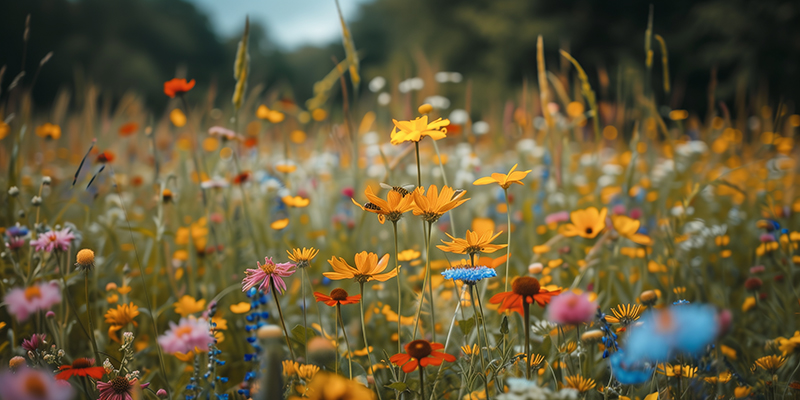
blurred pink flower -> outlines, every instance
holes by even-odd
[[[51,252],[56,249],[63,251],[68,251],[71,241],[76,238],[71,232],[69,227],[59,230],[52,230],[48,232],[39,234],[37,239],[30,242],[30,245],[34,247],[36,251],[43,251]]]
[[[97,382],[97,388],[100,393],[98,400],[133,400],[132,391],[138,380],[138,379],[129,380],[125,377],[120,375],[107,382]],[[149,382],[144,384],[140,384],[140,388],[143,389],[149,387]]]
[[[46,310],[50,309],[53,305],[60,303],[62,299],[61,290],[55,281],[48,283],[35,284],[27,288],[15,288],[10,290],[6,295],[4,299],[8,312],[14,316],[19,321],[26,321],[30,315],[38,311]]]
[[[621,204],[619,204],[612,207],[612,214],[615,215],[622,215],[626,214],[626,209],[625,205]]]
[[[277,264],[269,257],[265,257],[265,264],[263,265],[257,262],[258,269],[247,269],[245,272],[245,277],[242,282],[243,287],[242,291],[244,292],[261,283],[258,289],[269,293],[273,279],[276,290],[281,294],[288,288],[282,278],[290,276],[296,271],[291,268],[295,268],[295,264],[291,263],[281,263]]]
[[[15,371],[6,371],[0,374],[0,398],[4,399],[25,400],[67,400],[73,398],[74,392],[70,384],[65,381],[57,382],[51,374],[43,371],[22,367]]]
[[[592,320],[597,308],[597,303],[589,300],[586,294],[580,295],[571,292],[567,292],[553,298],[548,307],[547,312],[547,319],[554,323],[562,325],[576,325],[589,322]]]
[[[178,324],[170,322],[170,329],[158,338],[158,342],[164,351],[171,354],[178,353],[187,353],[193,351],[204,352],[208,351],[208,347],[214,340],[210,333],[210,326],[207,319],[190,316],[187,318],[181,318]]]
[[[228,140],[232,140],[236,138],[236,133],[229,129],[219,126],[214,126],[208,129],[208,134],[211,136],[218,136]]]
[[[569,212],[565,211],[560,211],[562,212],[558,212],[550,214],[545,217],[545,224],[557,223],[566,222],[570,220]]]

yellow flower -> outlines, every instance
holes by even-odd
[[[720,345],[720,349],[723,355],[733,360],[737,360],[737,351],[730,347],[725,345]]]
[[[188,244],[190,238],[197,252],[203,252],[206,248],[209,231],[207,224],[207,219],[204,217],[193,223],[187,228],[178,228],[175,238],[175,243],[178,245],[184,245]]]
[[[743,398],[749,396],[753,388],[745,386],[741,386],[743,387],[735,387],[734,392],[735,398]]]
[[[7,324],[5,323],[7,322],[0,321],[0,329],[1,329],[5,328]]]
[[[453,253],[474,255],[481,252],[488,253],[492,253],[500,249],[507,247],[507,244],[498,245],[490,243],[502,233],[502,231],[495,234],[491,231],[480,233],[467,230],[466,235],[466,239],[456,238],[446,233],[446,235],[453,241],[449,242],[442,241],[443,245],[436,245],[440,250]]]
[[[414,200],[413,211],[413,215],[421,215],[424,219],[430,223],[436,222],[443,214],[462,204],[469,199],[461,199],[467,191],[461,190],[457,191],[447,186],[443,186],[440,193],[436,185],[432,185],[428,188],[427,193],[423,194],[423,188],[418,188],[413,193]]]
[[[773,374],[786,362],[786,358],[781,356],[774,355],[770,355],[759,358],[755,362],[755,366],[759,367],[772,374]]]
[[[481,178],[473,182],[473,185],[485,185],[494,183],[498,183],[503,189],[508,189],[512,183],[523,185],[521,181],[523,179],[531,172],[531,170],[523,171],[515,171],[518,165],[516,163],[511,169],[508,174],[496,173],[492,173],[491,176]]]
[[[241,314],[246,313],[250,311],[251,306],[249,302],[239,302],[241,303],[234,304],[230,306],[230,310],[235,314]]]
[[[310,203],[310,199],[305,198],[298,196],[283,196],[282,200],[288,207],[292,207],[301,208],[308,206]]]
[[[746,298],[742,306],[742,312],[746,312],[755,307],[756,303],[755,297],[754,296],[750,296]]]
[[[725,383],[729,382],[732,376],[731,372],[730,371],[726,371],[717,376],[704,378],[704,379],[707,383],[714,384],[721,383]]]
[[[256,116],[260,119],[267,120],[274,124],[282,122],[285,118],[285,114],[275,110],[271,110],[264,105],[260,105],[256,112]]]
[[[302,249],[298,248],[294,248],[291,252],[287,250],[288,257],[291,261],[295,263],[298,268],[304,268],[309,266],[311,261],[316,257],[319,252],[319,249],[312,248],[306,249],[304,246]]]
[[[169,117],[174,126],[179,127],[179,128],[185,126],[187,122],[187,117],[180,109],[176,108],[170,112]]]
[[[193,361],[195,357],[196,352],[194,351],[190,351],[186,353],[176,352],[172,354],[178,359],[183,362],[187,362],[188,363]]]
[[[606,207],[599,211],[594,207],[590,207],[586,209],[573,211],[570,216],[571,223],[564,225],[561,230],[562,235],[569,237],[579,236],[590,239],[594,238],[606,227],[605,220],[607,213]]]
[[[391,133],[391,144],[396,145],[406,142],[418,142],[427,135],[434,140],[438,140],[446,137],[446,127],[450,124],[449,120],[440,118],[428,124],[428,116],[423,116],[410,121],[402,121],[392,120],[395,126]]]
[[[775,339],[775,342],[778,343],[779,349],[783,354],[785,356],[797,350],[800,346],[800,331],[796,331],[793,336],[787,339],[783,337],[779,337]]]
[[[300,378],[304,380],[309,381],[313,379],[315,375],[319,372],[320,368],[315,365],[309,365],[305,364],[301,365],[297,368],[297,373]]]
[[[105,322],[111,325],[108,331],[109,336],[113,341],[120,342],[119,338],[117,337],[116,332],[120,330],[129,323],[131,323],[135,326],[139,326],[134,320],[134,318],[139,315],[138,307],[132,303],[127,304],[117,305],[116,309],[113,308],[108,310],[104,316],[105,318]]]
[[[377,214],[379,222],[383,224],[387,218],[392,222],[398,221],[404,213],[412,210],[414,203],[414,196],[407,194],[403,194],[398,191],[394,190],[389,191],[385,200],[375,195],[371,187],[367,186],[365,192],[368,202],[362,205],[351,198],[351,201],[363,210]]]
[[[607,315],[605,318],[607,322],[612,323],[620,323],[623,325],[627,325],[636,320],[640,318],[640,314],[647,308],[637,304],[635,305],[627,304],[629,305],[618,305],[616,309],[612,308],[611,310],[614,315],[613,317]]]
[[[584,393],[596,387],[596,382],[592,379],[586,378],[579,375],[574,375],[566,377],[566,382],[565,387],[574,389],[581,393]]]
[[[657,370],[660,374],[665,375],[669,377],[675,377],[692,378],[696,376],[698,368],[687,365],[681,365],[677,364],[673,366],[669,364],[658,364]]]
[[[619,235],[628,239],[635,243],[647,246],[652,245],[653,242],[651,238],[643,234],[637,233],[640,227],[641,222],[623,215],[615,215],[611,217],[614,228],[619,234]]]
[[[468,345],[462,346],[460,347],[462,351],[465,355],[470,356],[474,354],[479,354],[479,349],[477,344],[473,344],[472,348]]]
[[[335,272],[326,272],[322,274],[332,280],[353,279],[360,283],[375,280],[384,282],[397,275],[397,270],[394,269],[386,273],[379,273],[385,270],[389,260],[389,254],[385,254],[379,261],[377,254],[365,251],[355,254],[355,268],[349,265],[343,258],[332,257],[328,262],[333,268]]]
[[[188,295],[184,295],[176,302],[172,305],[175,307],[175,312],[183,317],[199,312],[204,310],[206,301],[202,299],[201,300],[197,300],[192,297]]]
[[[38,126],[35,131],[36,135],[43,138],[48,139],[56,140],[60,138],[62,133],[61,129],[59,125],[49,123],[45,123],[45,124]]]
[[[307,385],[307,390],[304,394],[303,400],[327,400],[331,399],[352,400],[373,400],[376,398],[374,392],[355,380],[350,380],[335,374],[327,373],[316,373],[312,381]],[[292,396],[288,400],[300,400],[302,397]]]
[[[398,261],[410,261],[418,258],[422,255],[419,251],[412,249],[402,250],[398,255]]]
[[[288,218],[284,218],[275,221],[270,224],[270,227],[275,230],[279,230],[283,229],[287,227],[289,223],[289,219]]]
[[[10,126],[6,123],[4,121],[0,121],[0,140],[1,140],[7,136],[10,131]]]

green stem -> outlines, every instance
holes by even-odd
[[[421,396],[421,400],[424,400],[425,396],[424,375],[424,367],[421,365],[419,365],[420,385]]]
[[[429,284],[430,266],[429,244],[430,240],[431,225],[429,222],[428,234],[428,238],[425,243],[426,247],[426,262],[423,285],[422,286],[420,296],[420,300],[418,308],[413,332],[412,336],[412,340],[416,340],[416,336],[421,316],[422,307],[425,297],[425,290],[426,286],[431,289],[429,293],[431,294],[430,299],[432,303],[432,285]],[[431,302],[431,307],[432,322],[433,320],[433,306]],[[435,334],[435,326],[431,326],[432,330]],[[435,336],[433,341],[435,342]]]
[[[340,353],[339,355],[339,313],[336,313],[335,319],[336,319],[335,325],[336,339],[336,345],[335,368],[334,370],[337,375],[339,374],[339,365],[338,365]]]
[[[89,298],[89,276],[89,270],[84,271],[85,294],[86,298],[87,314],[89,326],[89,336],[96,359],[98,360],[100,359],[97,345],[95,336],[93,315],[92,310],[92,305]]]
[[[479,355],[482,367],[480,375],[484,382],[484,387],[487,400],[490,399],[488,386],[488,382],[486,379],[486,367],[485,360],[483,356],[483,348],[481,344],[480,337],[480,328],[476,323],[476,337],[479,350]],[[471,301],[473,309],[474,314],[474,318],[477,320],[479,317],[478,310],[476,304],[476,297],[477,291],[472,289],[474,289],[474,285],[469,285],[470,289]],[[484,341],[487,345],[487,351],[488,349],[488,338],[486,338],[485,329],[484,331]]]
[[[506,187],[504,190],[506,203],[507,225],[507,231],[508,229],[507,238],[507,252],[505,274],[505,282],[504,291],[507,292],[508,290],[509,274],[509,267],[511,254],[510,250],[511,238],[511,216],[510,203],[508,195],[508,190]]]
[[[402,352],[401,341],[401,327],[402,307],[401,309],[402,304],[401,285],[399,265],[398,255],[399,253],[398,245],[397,222],[393,220],[394,239],[395,255],[394,253],[395,267],[397,274],[396,278],[397,284],[397,289],[398,305],[397,312],[398,316],[397,327],[397,338],[398,354]]]
[[[523,297],[523,308],[524,312],[523,317],[525,333],[525,342],[526,364],[526,379],[530,380],[531,366],[530,336],[530,314],[529,305]]]
[[[383,399],[381,398],[380,388],[382,387],[378,381],[377,375],[375,372],[371,356],[370,345],[369,347],[366,331],[365,321],[364,304],[364,296],[363,292],[364,282],[360,282],[360,288],[361,300],[359,303],[360,305],[361,327],[364,343],[367,350],[368,360],[371,372],[373,376],[375,383],[375,387],[379,400]]]
[[[422,187],[421,180],[420,158],[419,151],[419,142],[415,142],[415,153],[416,157],[417,173],[417,187]]]
[[[305,343],[305,357],[308,361],[308,333],[307,335],[308,328],[307,321],[306,298],[305,275],[301,273],[301,286],[302,290],[303,310],[303,316],[304,330],[303,335]]]
[[[296,362],[296,358],[291,344],[290,337],[288,331],[286,327],[279,300],[277,296],[277,290],[275,284],[275,280],[272,278],[270,278],[270,284],[272,289],[273,295],[278,311],[281,324],[284,331],[286,342],[293,361]]]
[[[346,333],[346,329],[341,314],[341,305],[337,302],[336,306],[338,319],[340,324],[342,328],[342,332],[345,340],[348,354],[349,378],[351,381],[353,376],[352,371],[352,353]]]

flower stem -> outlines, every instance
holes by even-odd
[[[379,400],[382,399],[380,391],[381,385],[379,384],[377,375],[375,372],[372,360],[371,355],[370,347],[368,343],[365,324],[364,301],[364,296],[363,292],[364,282],[360,282],[360,288],[361,300],[359,303],[360,305],[361,327],[364,343],[367,350],[368,360],[371,372],[375,381],[375,387]],[[398,321],[399,323],[399,316]]]
[[[418,140],[415,144],[416,166],[417,164],[417,187],[422,187],[421,180],[420,158],[419,151],[419,144]]]
[[[486,379],[486,367],[485,360],[483,356],[483,348],[481,344],[480,337],[480,327],[477,321],[479,318],[478,310],[476,304],[476,296],[477,292],[474,288],[474,285],[469,285],[470,289],[470,293],[474,316],[476,320],[476,337],[479,351],[478,355],[480,358],[482,368],[480,375],[484,382],[484,387],[487,400],[491,397],[489,395],[488,382]],[[488,339],[485,333],[485,327],[484,329],[484,341],[487,346],[488,351]]]
[[[430,262],[429,247],[431,228],[432,224],[428,224],[426,247],[426,261],[424,277],[422,288],[421,287],[420,299],[412,337],[412,340],[416,340],[416,336],[421,316],[422,307],[425,297],[425,291],[426,285],[429,289],[430,299],[431,316],[432,324],[434,320],[432,300],[432,286],[430,283]],[[433,340],[435,343],[435,326],[431,326],[433,336]]]
[[[87,314],[89,326],[89,337],[90,337],[92,346],[96,359],[100,359],[98,348],[96,341],[94,329],[94,322],[92,309],[92,305],[89,298],[89,273],[88,268],[84,273],[85,292],[87,309]]]
[[[421,398],[422,399],[424,400],[425,396],[424,376],[424,367],[421,365],[419,365],[420,384]]]
[[[352,374],[352,353],[346,333],[346,330],[341,313],[341,304],[337,302],[336,306],[338,319],[341,326],[343,334],[346,344],[348,355],[349,375],[349,379],[353,380],[352,379],[353,375]]]
[[[399,264],[398,256],[399,252],[398,247],[397,222],[393,220],[394,240],[395,253],[394,256],[395,264],[395,268],[397,272],[396,281],[397,279],[397,287],[398,305],[397,312],[398,316],[397,327],[397,338],[398,354],[402,352],[401,343],[401,318],[402,314],[401,311],[402,301],[401,286]]]
[[[336,313],[335,319],[336,319],[335,325],[336,339],[336,346],[335,351],[336,349],[335,364],[335,368],[334,370],[337,375],[339,374],[339,368],[338,364],[339,360],[339,330],[338,332],[339,326],[339,318],[340,314]]]
[[[306,306],[306,300],[305,275],[301,273],[301,285],[302,291],[303,309],[303,318],[304,330],[303,334],[305,345],[305,352],[304,354],[307,361],[308,358],[308,340],[307,333],[308,329],[306,312],[307,314]]]
[[[523,299],[523,308],[524,312],[523,317],[525,333],[525,342],[526,364],[526,379],[530,380],[531,366],[530,336],[530,309],[529,311],[530,303],[529,305],[524,297]]]
[[[270,276],[270,284],[272,289],[273,297],[275,301],[278,311],[281,324],[284,331],[285,337],[290,354],[291,354],[292,360],[296,362],[296,358],[291,345],[290,337],[288,331],[286,327],[279,300],[277,296],[277,290],[275,285],[275,281]]]
[[[505,282],[504,291],[508,292],[509,272],[509,267],[511,254],[510,250],[511,238],[511,230],[510,201],[508,195],[508,190],[507,187],[504,191],[506,203],[507,225],[507,245],[506,252],[507,250],[505,274],[504,280]]]

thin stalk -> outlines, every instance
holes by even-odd
[[[418,370],[419,368],[420,382],[421,399],[424,399],[425,397],[424,375],[423,367],[424,366],[420,365],[419,364]]]
[[[425,297],[425,289],[427,285],[430,290],[431,309],[432,321],[433,323],[433,315],[432,294],[432,286],[429,281],[430,269],[430,259],[429,250],[431,226],[430,222],[428,225],[428,238],[425,243],[426,245],[426,262],[423,285],[422,284],[420,302],[418,308],[415,324],[412,336],[412,340],[416,340],[416,336],[421,316],[422,307]],[[434,343],[435,341],[435,326],[431,326],[434,337]]]
[[[397,343],[398,349],[397,354],[402,353],[401,342],[401,315],[402,317],[401,309],[402,304],[401,285],[399,265],[398,254],[399,254],[398,245],[397,222],[393,221],[394,240],[395,254],[394,253],[395,267],[397,274],[396,278],[397,284],[398,307],[397,310],[398,317],[397,326]]]
[[[511,216],[510,203],[508,195],[508,189],[504,187],[505,201],[506,199],[507,229],[508,230],[507,237],[507,255],[504,282],[505,280],[504,291],[507,292],[508,290],[509,266],[510,262],[511,252],[510,253],[511,247],[510,248],[511,240]]]
[[[523,299],[523,306],[524,312],[523,316],[525,333],[525,342],[526,364],[526,379],[530,380],[531,359],[530,342],[530,314],[529,305],[525,299]]]
[[[270,284],[272,289],[273,297],[275,301],[278,311],[281,324],[284,331],[286,342],[293,361],[296,362],[296,358],[291,345],[290,338],[288,331],[286,327],[282,311],[279,300],[277,296],[277,291],[274,279],[270,279]]]
[[[307,361],[308,358],[308,344],[307,329],[308,331],[307,319],[306,312],[307,314],[306,305],[306,294],[305,279],[305,275],[301,273],[301,287],[302,291],[303,311],[303,317],[304,331],[303,335],[305,344],[304,348],[306,349],[304,354]]]
[[[435,308],[433,304],[432,283],[431,270],[430,263],[431,239],[431,235],[432,227],[433,223],[428,223],[428,227],[426,243],[427,243],[426,258],[426,271],[428,284],[429,300],[430,309],[431,317],[431,327],[432,341],[436,343]]]
[[[94,322],[92,310],[92,305],[89,298],[89,272],[87,269],[84,273],[85,292],[87,309],[87,314],[89,326],[89,337],[90,337],[92,346],[96,359],[100,359],[98,348],[96,341],[94,329]]]
[[[417,187],[422,187],[421,180],[420,158],[419,151],[419,142],[415,142],[415,153],[416,157],[417,173]]]
[[[364,282],[360,282],[360,288],[361,300],[359,303],[360,307],[361,325],[363,338],[365,346],[367,350],[369,364],[371,372],[375,381],[375,388],[378,395],[379,400],[383,399],[382,398],[380,391],[381,386],[375,373],[372,360],[371,355],[370,347],[368,343],[365,324],[364,301],[364,296],[363,292]],[[399,322],[399,313],[398,315],[398,324]]]
[[[476,337],[479,350],[479,355],[482,367],[481,372],[481,376],[484,382],[484,387],[487,400],[490,399],[488,386],[488,382],[485,375],[486,367],[485,360],[483,356],[483,350],[480,339],[480,328],[476,323]],[[478,312],[475,299],[475,294],[478,292],[474,290],[474,285],[470,285],[470,289],[471,301],[475,318],[477,320],[479,315]],[[484,341],[487,345],[487,351],[488,349],[488,339],[484,333]]]
[[[449,327],[448,334],[446,338],[444,351],[446,352],[451,336],[457,316],[461,307],[462,298],[467,289],[467,285],[463,285],[462,288],[461,293],[458,297],[457,302],[457,306]],[[434,393],[444,364],[440,364],[432,389]],[[434,400],[433,397],[433,392],[430,400]],[[457,398],[461,398],[460,396]]]
[[[335,367],[335,374],[339,374],[339,340],[339,313],[336,313],[335,318],[336,346]]]
[[[352,381],[352,353],[346,333],[346,330],[341,313],[341,304],[337,302],[336,306],[337,312],[337,316],[340,324],[342,328],[342,332],[345,340],[348,354],[349,377]]]
[[[76,316],[78,315],[77,310],[72,302],[72,297],[68,293],[68,287],[66,277],[63,269],[59,267],[59,271],[61,275],[64,286],[64,292],[65,292],[68,305],[71,310]],[[87,330],[81,320],[82,319],[75,317],[82,331],[86,334],[87,338],[90,338],[89,334]]]

